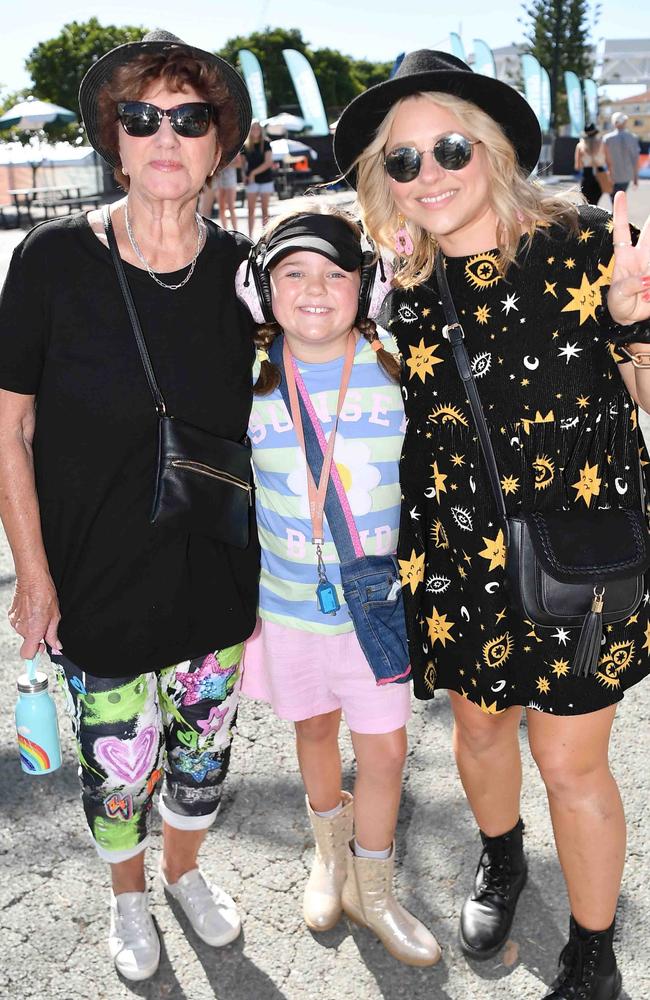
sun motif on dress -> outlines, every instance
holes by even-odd
[[[483,551],[479,552],[480,556],[490,561],[489,572],[499,567],[505,569],[506,549],[503,529],[499,529],[495,539],[483,538],[486,547]]]
[[[410,586],[411,590],[411,594],[414,594],[417,588],[424,579],[424,572],[425,552],[418,556],[413,548],[410,559],[406,560],[398,559],[401,582],[404,588]]]
[[[553,461],[549,456],[537,456],[533,462],[532,467],[535,471],[534,484],[536,490],[544,490],[550,485],[554,478],[555,474],[555,466]]]
[[[602,302],[601,286],[602,278],[591,284],[585,272],[583,273],[580,288],[567,288],[567,292],[571,295],[571,301],[563,307],[562,312],[578,311],[580,315],[579,323],[582,327],[588,318],[596,320],[596,309]]]
[[[433,615],[426,619],[428,626],[428,635],[433,645],[436,641],[440,641],[444,648],[448,639],[451,643],[456,641],[451,634],[451,630],[456,623],[447,620],[447,614],[439,614],[435,606],[432,609]]]
[[[439,421],[443,425],[448,423],[468,427],[468,420],[459,408],[450,403],[437,405],[428,416],[426,420],[437,425]]]
[[[572,484],[572,488],[576,489],[577,493],[575,500],[576,502],[580,497],[585,503],[589,508],[592,497],[599,495],[602,480],[598,476],[598,465],[589,466],[588,460],[580,473],[580,478],[578,482]]]
[[[438,345],[425,346],[423,337],[417,347],[410,345],[409,349],[411,353],[411,357],[406,360],[406,364],[410,371],[409,379],[417,375],[420,379],[423,384],[427,376],[433,375],[433,366],[437,364],[443,363],[444,359],[435,356]]]

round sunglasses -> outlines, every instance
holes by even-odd
[[[197,138],[205,136],[215,118],[213,106],[205,102],[193,102],[181,104],[168,109],[162,109],[151,103],[140,101],[130,101],[117,103],[117,115],[126,133],[133,137],[148,137],[153,135],[159,130],[164,117],[168,117],[172,128],[180,137]]]
[[[392,150],[385,156],[384,165],[387,174],[397,182],[404,183],[414,180],[421,170],[424,153],[431,152],[438,164],[446,170],[454,171],[462,169],[470,162],[473,152],[473,146],[481,140],[472,140],[458,133],[450,133],[440,137],[434,144],[431,149],[421,150],[411,146],[399,146]]]

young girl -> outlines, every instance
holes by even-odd
[[[400,496],[398,465],[404,430],[402,398],[398,384],[399,365],[389,336],[366,318],[355,324],[360,298],[362,254],[360,230],[346,215],[311,201],[308,211],[286,216],[266,230],[258,266],[268,288],[275,323],[259,326],[257,338],[260,369],[249,431],[256,475],[258,520],[262,551],[260,624],[246,647],[244,693],[270,702],[277,716],[295,723],[298,759],[307,794],[306,803],[316,843],[314,864],[304,894],[304,920],[314,932],[334,927],[343,910],[358,923],[372,928],[392,955],[409,965],[434,965],[442,954],[434,936],[393,897],[394,838],[407,742],[405,726],[410,714],[410,684],[377,684],[362,652],[343,599],[336,548],[325,523],[323,553],[328,580],[336,586],[341,607],[335,614],[323,614],[316,605],[317,566],[309,506],[305,458],[279,388],[280,370],[269,362],[267,351],[275,338],[283,336],[299,370],[326,438],[333,431],[346,349],[354,351],[349,385],[340,413],[333,457],[367,555],[395,552]],[[338,733],[342,712],[350,730],[358,768],[354,796],[342,791]]]

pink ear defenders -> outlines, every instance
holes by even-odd
[[[360,245],[349,226],[336,216],[306,215],[288,221],[287,226],[275,231],[267,244],[261,242],[252,248],[247,261],[242,262],[236,274],[236,295],[246,305],[256,323],[272,323],[276,321],[273,315],[269,265],[296,249],[311,250],[322,254],[349,271],[359,268],[361,277],[356,324],[367,318],[376,319],[384,299],[390,290],[393,270],[390,264],[372,251],[361,251]]]

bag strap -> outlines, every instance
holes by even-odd
[[[480,445],[486,465],[490,484],[501,517],[507,525],[507,515],[505,501],[500,482],[498,468],[476,381],[472,372],[470,359],[464,344],[464,331],[458,318],[449,287],[445,271],[444,255],[439,249],[436,254],[436,276],[446,321],[442,331],[443,335],[451,345],[458,372],[464,386],[478,435]]]
[[[135,305],[118,248],[108,205],[104,205],[102,209],[102,219],[110,251],[135,338],[157,413],[161,417],[166,415],[166,407],[164,399],[157,383]]]
[[[334,462],[330,474],[324,506],[325,513],[340,562],[349,562],[364,555],[363,549],[345,491]],[[315,481],[319,481],[326,444],[322,428],[312,408],[307,406],[301,388],[301,383],[304,390],[304,381],[298,376],[297,382],[305,442],[306,459]],[[282,345],[283,337],[277,336],[269,350],[270,360],[280,368],[281,378],[279,389],[289,414],[291,413],[290,400],[284,366]],[[343,506],[342,497],[347,508],[347,516]]]

